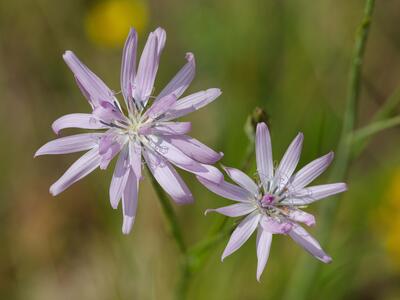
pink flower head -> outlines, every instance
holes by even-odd
[[[303,139],[303,134],[299,133],[290,145],[276,170],[274,171],[270,136],[266,123],[258,123],[256,137],[256,147],[257,169],[259,184],[255,183],[252,179],[240,170],[232,168],[225,168],[226,173],[237,185],[232,184],[224,181],[217,184],[206,179],[198,177],[199,181],[211,191],[221,196],[239,202],[232,205],[215,209],[210,209],[205,212],[214,211],[230,217],[246,216],[234,230],[222,256],[222,260],[242,246],[257,228],[257,256],[258,260],[257,273],[257,280],[259,280],[267,262],[273,234],[283,234],[288,235],[297,243],[319,260],[325,263],[329,263],[331,259],[323,250],[318,242],[302,227],[297,223],[302,223],[312,227],[315,223],[314,216],[300,209],[316,201],[347,190],[346,183],[336,183],[306,187],[310,183],[326,170],[333,158],[333,153],[331,152],[313,161],[294,173],[300,157]]]
[[[169,83],[156,97],[152,96],[159,61],[166,39],[166,33],[160,27],[149,35],[137,68],[136,64],[137,32],[132,28],[123,49],[121,75],[121,89],[125,104],[125,109],[121,107],[114,92],[107,87],[103,81],[92,72],[70,51],[66,51],[63,58],[75,76],[76,82],[92,108],[92,113],[76,113],[63,116],[53,123],[52,128],[56,133],[65,128],[77,128],[103,130],[96,133],[84,133],[56,139],[44,145],[36,152],[35,156],[47,154],[63,154],[89,150],[70,167],[59,180],[50,187],[51,194],[56,195],[97,168],[106,169],[112,159],[118,156],[110,187],[110,200],[112,207],[116,209],[122,197],[123,222],[122,231],[126,234],[130,232],[134,221],[137,204],[139,181],[142,177],[142,155],[154,177],[176,203],[185,204],[193,201],[192,194],[173,166],[183,169],[216,184],[223,180],[223,174],[211,165],[218,161],[223,156],[187,135],[191,128],[190,122],[177,122],[173,120],[199,109],[213,101],[221,94],[219,89],[214,88],[192,94],[178,100],[193,80],[195,73],[195,61],[193,53],[186,54],[187,62]]]

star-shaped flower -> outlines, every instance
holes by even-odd
[[[210,209],[205,212],[213,211],[231,217],[238,217],[245,216],[233,232],[222,256],[222,260],[242,246],[257,228],[257,256],[258,260],[257,273],[257,280],[259,280],[267,262],[273,234],[283,234],[288,235],[297,243],[319,260],[325,263],[331,262],[331,257],[326,254],[319,244],[299,223],[303,223],[312,227],[315,223],[314,216],[300,209],[316,201],[347,190],[346,183],[335,183],[322,185],[306,186],[326,170],[333,158],[333,153],[331,152],[311,162],[295,173],[294,172],[299,161],[303,140],[303,134],[299,133],[290,145],[276,170],[274,170],[270,137],[268,129],[265,123],[258,123],[256,137],[256,153],[258,180],[258,184],[240,170],[232,168],[224,168],[228,175],[237,185],[226,182],[217,183],[198,177],[199,181],[211,191],[225,198],[239,202],[232,205],[215,209]]]
[[[138,197],[139,181],[142,177],[142,155],[153,175],[164,190],[179,204],[189,203],[193,201],[192,194],[173,166],[183,169],[209,181],[217,183],[223,180],[222,172],[209,164],[214,164],[223,155],[214,151],[190,136],[186,135],[191,129],[191,122],[177,122],[173,120],[201,108],[216,99],[221,93],[219,89],[214,88],[195,93],[178,100],[188,87],[195,76],[195,59],[192,53],[186,53],[186,64],[156,97],[152,96],[159,61],[166,39],[166,32],[160,27],[149,35],[137,68],[136,67],[137,32],[131,29],[123,51],[121,73],[121,88],[126,108],[121,107],[114,92],[107,87],[103,81],[92,72],[70,51],[66,51],[63,58],[73,73],[79,87],[91,106],[92,113],[76,113],[63,116],[53,123],[52,128],[56,133],[65,128],[97,129],[103,131],[94,133],[84,133],[61,138],[51,141],[43,146],[36,152],[35,156],[47,154],[63,154],[89,150],[70,167],[59,180],[50,187],[51,194],[56,195],[97,168],[106,169],[111,160],[119,154],[110,187],[110,199],[112,207],[116,209],[122,197],[123,222],[122,231],[126,234],[130,232],[135,218]]]

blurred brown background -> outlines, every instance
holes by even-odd
[[[66,49],[72,50],[115,91],[119,90],[119,72],[122,47],[130,26],[135,26],[140,33],[139,48],[143,47],[148,32],[161,25],[167,32],[167,43],[162,58],[156,85],[158,92],[184,63],[185,52],[192,51],[197,58],[197,74],[189,92],[214,87],[222,88],[223,94],[216,102],[190,116],[193,126],[193,135],[214,148],[224,152],[223,165],[239,167],[244,155],[247,141],[243,128],[246,119],[256,105],[265,108],[270,118],[275,159],[280,158],[285,148],[298,131],[304,131],[306,144],[300,165],[336,147],[342,120],[354,35],[362,14],[363,1],[220,0],[216,1],[74,0],[67,1],[43,0],[0,1],[0,93],[3,105],[0,111],[0,243],[0,299],[170,299],[177,278],[178,252],[167,232],[161,209],[147,178],[141,186],[137,217],[132,234],[122,236],[120,212],[111,209],[108,198],[108,187],[112,174],[111,169],[95,172],[54,199],[48,192],[48,188],[80,154],[33,159],[33,154],[42,144],[55,137],[50,128],[51,122],[63,114],[89,111],[89,106],[77,87],[61,56]],[[335,260],[326,266],[312,293],[312,299],[400,299],[400,180],[399,129],[391,129],[377,136],[351,168],[349,183],[350,189],[342,199],[330,243],[325,246]],[[303,251],[284,236],[274,238],[269,262],[260,284],[255,281],[256,260],[254,236],[242,249],[220,264],[220,257],[225,241],[216,248],[205,267],[194,279],[188,299],[281,299],[295,263]],[[364,125],[385,100],[400,84],[400,2],[396,0],[377,1],[364,69],[359,124]],[[195,205],[176,208],[188,242],[195,243],[221,218],[216,215],[202,216],[206,208],[221,206],[225,201],[202,188],[192,176],[184,175],[197,200]]]

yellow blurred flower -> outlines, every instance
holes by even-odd
[[[89,11],[86,17],[85,23],[86,31],[90,39],[95,43],[101,46],[108,47],[120,47],[124,42],[128,34],[130,27],[134,27],[139,34],[145,30],[148,22],[148,6],[146,0],[105,0],[94,5]]]
[[[379,219],[378,223],[380,228],[381,234],[383,235],[384,243],[385,248],[389,256],[392,261],[395,268],[400,271],[400,167],[395,172],[388,189],[386,196],[386,200],[384,205],[382,205],[379,211]]]

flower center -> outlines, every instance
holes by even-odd
[[[260,201],[261,206],[265,208],[266,207],[270,206],[274,201],[276,199],[275,195],[271,194],[267,194],[265,195],[264,195]]]

